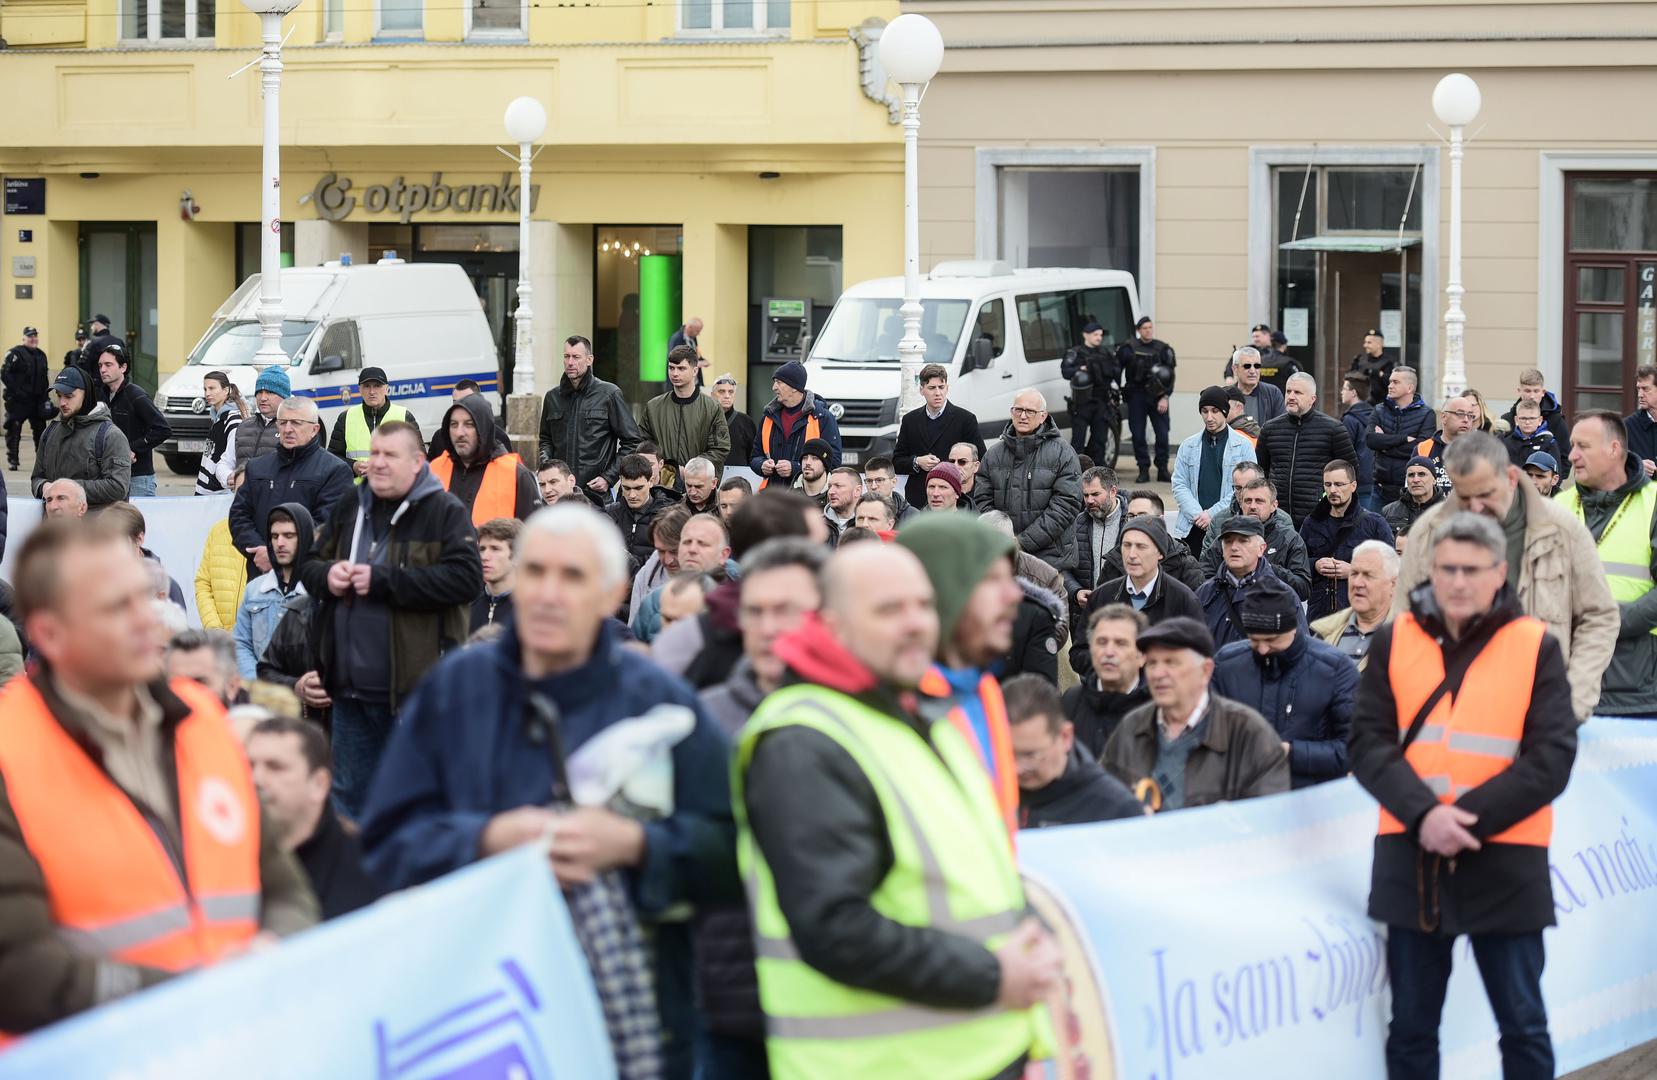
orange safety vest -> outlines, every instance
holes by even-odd
[[[192,710],[176,727],[174,742],[183,877],[153,824],[56,720],[30,677],[19,677],[0,690],[0,772],[25,845],[42,871],[51,915],[60,933],[83,951],[109,960],[177,972],[205,965],[249,941],[258,932],[261,897],[259,803],[247,761],[219,702],[190,680],[174,680],[170,687]]]
[[[771,457],[770,442],[774,424],[770,416],[766,414],[763,418],[760,434],[760,446],[765,457]],[[814,411],[807,414],[807,421],[805,431],[805,442],[820,438],[820,423]],[[760,485],[761,490],[768,486],[771,478],[762,478]]]
[[[1436,444],[1434,440],[1431,438],[1418,442],[1413,455],[1411,456],[1420,456],[1430,459],[1434,448]]]
[[[1010,724],[1001,688],[995,676],[987,673],[981,677],[978,689],[985,711],[991,746],[984,748],[962,706],[952,707],[948,718],[953,726],[979,753],[988,762],[994,762],[993,770],[986,766],[996,795],[998,806],[1011,838],[1016,836],[1019,804],[1019,791],[1010,735]],[[933,668],[924,675],[918,687],[921,693],[934,698],[948,698],[954,693],[940,670]]]
[[[1443,804],[1452,804],[1462,795],[1509,768],[1518,754],[1531,700],[1545,623],[1523,615],[1499,629],[1468,669],[1459,692],[1442,696],[1405,752],[1405,759]],[[1395,619],[1388,673],[1397,708],[1400,739],[1445,674],[1442,648],[1408,612]],[[1485,842],[1547,846],[1551,837],[1552,807],[1545,807]],[[1405,832],[1404,825],[1382,808],[1378,833],[1385,835]]]
[[[494,519],[516,517],[516,471],[521,459],[515,452],[493,458],[487,465],[471,509],[474,528]],[[446,451],[429,463],[429,467],[445,489],[449,489],[454,468],[454,459],[451,452]]]

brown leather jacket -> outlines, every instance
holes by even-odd
[[[1207,711],[1199,725],[1200,742],[1191,749],[1186,768],[1184,808],[1289,791],[1290,787],[1289,759],[1276,732],[1257,712],[1239,703],[1211,694]],[[1106,770],[1131,788],[1153,774],[1158,754],[1157,707],[1152,701],[1128,713],[1107,742],[1100,760]]]

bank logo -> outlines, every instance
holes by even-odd
[[[310,193],[300,196],[300,204],[312,203],[322,221],[340,221],[349,216],[359,204],[358,191],[363,209],[372,214],[394,213],[405,225],[418,213],[485,213],[518,214],[521,187],[511,173],[502,173],[496,184],[446,184],[442,172],[434,172],[429,183],[409,182],[401,175],[388,184],[377,184],[355,189],[352,178],[330,172],[322,175]],[[539,184],[529,188],[530,210],[534,210],[538,200]]]
[[[378,1080],[552,1080],[554,1075],[531,1018],[542,1010],[543,1004],[522,968],[514,959],[501,960],[495,978],[495,989],[451,1005],[400,1033],[393,1033],[386,1022],[377,1020],[374,1026]]]

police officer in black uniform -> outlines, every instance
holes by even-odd
[[[1386,348],[1384,336],[1379,329],[1370,329],[1365,332],[1362,351],[1353,358],[1350,367],[1350,372],[1364,375],[1370,382],[1369,398],[1371,404],[1378,405],[1386,398],[1388,381],[1397,362],[1396,350]]]
[[[1155,462],[1158,482],[1168,482],[1169,432],[1168,412],[1169,400],[1174,384],[1175,352],[1168,344],[1155,338],[1153,320],[1148,316],[1143,316],[1135,323],[1136,337],[1118,347],[1118,360],[1123,370],[1124,397],[1138,471],[1136,483],[1149,483],[1152,455],[1146,439],[1146,422],[1148,418],[1155,438]]]
[[[8,466],[12,472],[20,468],[19,454],[22,428],[28,423],[37,450],[52,407],[48,396],[51,380],[47,356],[39,346],[39,331],[33,327],[24,327],[23,342],[9,350],[0,366],[0,382],[4,389],[5,420],[4,425]]]
[[[75,346],[64,354],[63,367],[74,367],[79,365],[81,353],[89,337],[86,327],[82,325],[78,325],[74,336]]]
[[[1251,343],[1261,353],[1261,379],[1272,384],[1279,390],[1286,390],[1287,379],[1301,370],[1294,360],[1278,347],[1277,337],[1266,324],[1258,324],[1251,328]],[[1283,339],[1286,345],[1286,335]]]
[[[1071,392],[1069,399],[1072,430],[1072,445],[1078,455],[1086,454],[1098,464],[1113,464],[1106,459],[1110,432],[1116,419],[1116,386],[1120,372],[1116,357],[1102,348],[1105,328],[1095,320],[1091,320],[1082,328],[1082,343],[1069,349],[1061,364],[1061,375],[1070,382]]]
[[[111,324],[108,315],[94,314],[89,321],[89,339],[82,348],[75,362],[88,376],[88,385],[99,391],[99,399],[103,400],[101,389],[103,385],[98,373],[98,359],[112,345],[125,349],[124,343],[111,332]]]

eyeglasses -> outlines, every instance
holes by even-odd
[[[1341,480],[1337,481],[1324,481],[1322,485],[1325,490],[1329,490],[1342,489],[1350,486],[1354,486],[1355,482],[1348,480]]]
[[[1480,566],[1453,564],[1435,564],[1431,573],[1450,579],[1461,578],[1470,578],[1495,570],[1495,564]]]
[[[1476,420],[1479,416],[1478,412],[1469,411],[1445,410],[1449,415],[1453,415],[1466,420]]]
[[[1236,365],[1245,370],[1259,370],[1262,365],[1258,364],[1245,364]]]
[[[292,428],[317,425],[319,422],[300,419],[278,419],[275,424],[280,428]]]
[[[1013,415],[1030,416],[1040,415],[1044,410],[1037,408],[1027,408],[1014,406],[1011,410]]]

